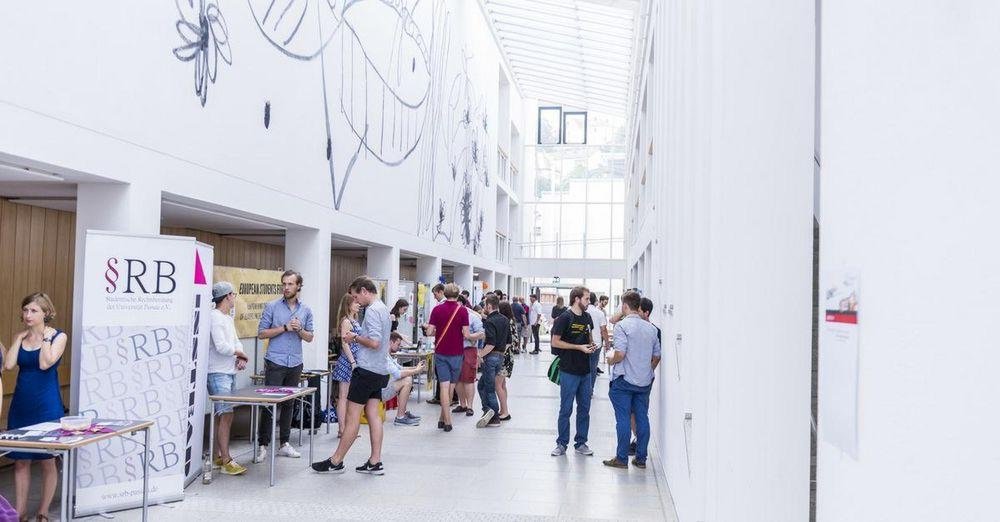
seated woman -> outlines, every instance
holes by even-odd
[[[15,337],[4,360],[4,368],[8,370],[19,369],[8,418],[8,429],[17,429],[43,422],[58,421],[65,413],[61,396],[58,375],[58,366],[67,344],[67,336],[61,331],[46,325],[55,317],[54,305],[45,293],[34,293],[21,300],[21,317],[26,329]],[[31,466],[33,461],[39,461],[42,469],[42,491],[37,520],[47,522],[49,508],[53,498],[58,480],[56,464],[52,455],[12,452],[6,456],[15,461],[15,509],[26,519],[28,492],[31,481]]]

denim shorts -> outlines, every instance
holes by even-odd
[[[454,383],[458,382],[460,377],[462,364],[464,358],[462,354],[459,355],[449,356],[434,354],[434,362],[435,372],[439,382],[449,382]]]
[[[233,389],[235,380],[235,374],[221,373],[209,373],[207,381],[209,395],[223,395],[231,393]],[[220,415],[226,413],[232,413],[235,407],[230,403],[214,402],[214,409],[215,415]]]

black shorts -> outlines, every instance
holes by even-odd
[[[382,375],[357,366],[353,371],[351,377],[347,396],[347,400],[354,403],[364,405],[370,399],[376,399],[381,400],[381,391],[389,383],[389,375]]]

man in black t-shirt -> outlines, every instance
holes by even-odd
[[[589,417],[593,385],[589,357],[596,349],[591,337],[593,323],[590,315],[585,311],[589,300],[589,290],[583,286],[572,288],[570,294],[570,308],[555,320],[551,333],[551,346],[558,351],[560,376],[560,407],[557,425],[558,429],[557,446],[551,453],[552,457],[565,455],[569,440],[569,418],[576,400],[576,433],[574,444],[576,452],[582,455],[593,455],[593,451],[588,447]]]

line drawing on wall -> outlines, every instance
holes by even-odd
[[[174,26],[185,44],[173,49],[174,57],[183,62],[194,61],[194,82],[195,92],[203,108],[207,103],[208,84],[216,82],[220,58],[225,64],[232,65],[232,58],[226,21],[218,5],[213,2],[207,4],[205,0],[198,0],[197,11],[193,0],[174,0],[180,17]]]
[[[329,175],[333,208],[341,210],[349,194],[350,180],[356,169],[365,165],[399,168],[400,175],[418,175],[416,234],[438,241],[445,241],[479,253],[485,221],[483,188],[489,187],[488,126],[485,98],[476,93],[468,68],[472,57],[463,46],[453,54],[451,14],[443,0],[248,0],[249,8],[262,37],[287,58],[300,62],[319,62],[319,76],[325,132],[322,147]],[[348,143],[343,140],[344,135],[354,136]]]

